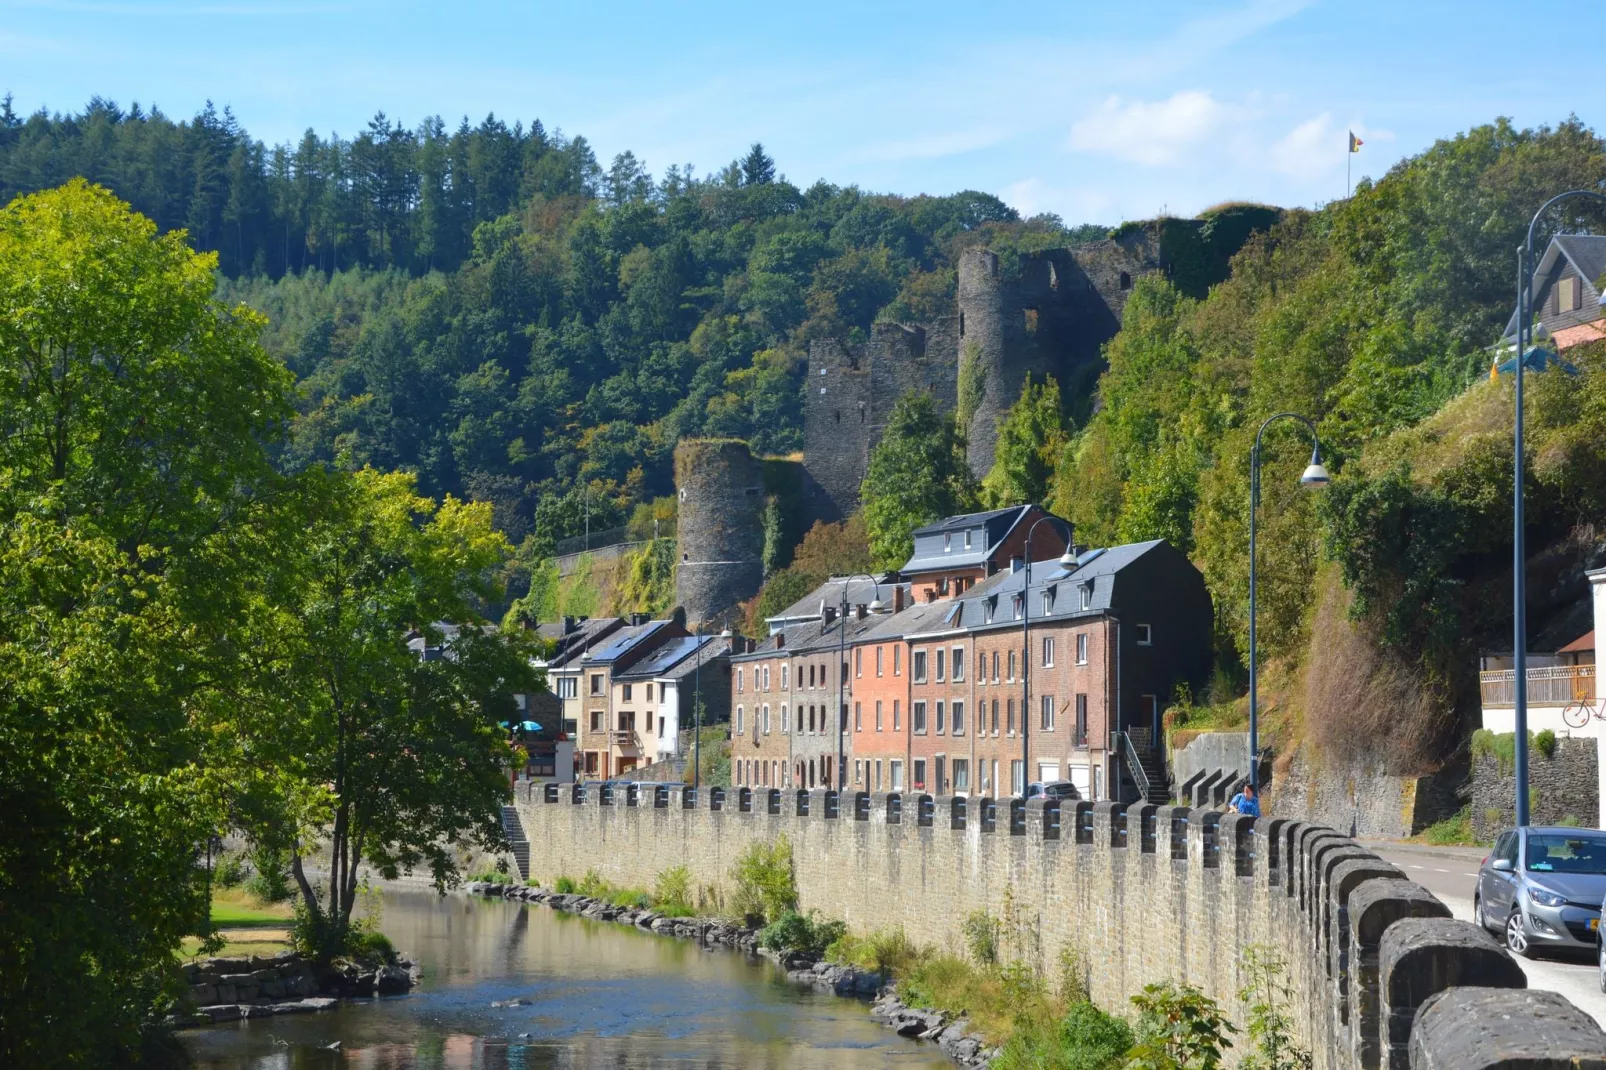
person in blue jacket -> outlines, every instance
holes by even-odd
[[[1233,797],[1229,804],[1229,809],[1233,812],[1246,816],[1257,817],[1261,816],[1260,805],[1255,787],[1251,784],[1246,782],[1240,792]]]

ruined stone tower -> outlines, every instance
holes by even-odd
[[[684,440],[675,449],[675,478],[678,496],[676,596],[678,604],[686,610],[687,626],[725,624],[727,611],[755,594],[763,583],[762,566],[765,495],[762,468],[745,443],[732,440]]]
[[[958,403],[968,441],[968,458],[973,472],[981,478],[993,467],[998,425],[1019,396],[1028,373],[1038,380],[1051,373],[1068,391],[1080,373],[1087,378],[1099,367],[1101,346],[1118,332],[1125,300],[1136,276],[1164,268],[1156,242],[1147,229],[1135,229],[1120,238],[1075,247],[1004,257],[984,247],[965,250],[958,262]]]

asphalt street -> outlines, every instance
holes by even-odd
[[[1386,842],[1365,842],[1364,846],[1404,871],[1409,878],[1433,892],[1459,920],[1473,921],[1473,901],[1479,865],[1488,851],[1474,848],[1442,847]],[[1527,976],[1530,987],[1558,992],[1591,1015],[1606,1029],[1606,995],[1601,992],[1598,967],[1593,959],[1556,958],[1516,959]]]

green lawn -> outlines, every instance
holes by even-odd
[[[215,928],[231,928],[254,927],[284,928],[287,921],[294,915],[289,904],[263,903],[247,893],[237,889],[219,889],[214,892],[211,907],[211,919]]]

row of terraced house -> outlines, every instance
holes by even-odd
[[[944,519],[914,532],[914,555],[896,574],[835,578],[769,621],[770,634],[753,649],[729,656],[732,780],[741,787],[839,787],[839,764],[851,789],[997,796],[1023,793],[1029,782],[1071,781],[1084,799],[1165,797],[1164,766],[1152,744],[1161,738],[1161,712],[1182,684],[1199,686],[1210,670],[1213,607],[1201,575],[1180,551],[1161,540],[1088,550],[1068,545],[1069,526],[1033,504]]]

